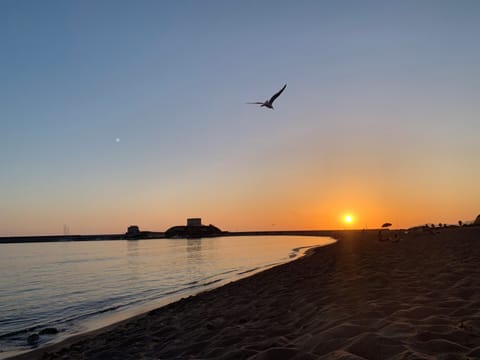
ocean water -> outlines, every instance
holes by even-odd
[[[101,327],[207,289],[213,288],[298,257],[311,247],[325,245],[335,242],[332,238],[300,236],[244,236],[197,239],[163,239],[124,241],[103,241],[0,244],[0,358],[32,348],[27,342],[27,337],[47,328],[56,328],[60,333],[48,335],[41,334],[36,347],[59,341],[69,336]]]

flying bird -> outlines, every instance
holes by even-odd
[[[262,107],[266,107],[270,109],[274,109],[273,107],[273,103],[281,94],[285,89],[287,85],[285,84],[282,88],[281,90],[280,90],[276,93],[268,100],[267,100],[264,102],[250,102],[246,104],[257,104],[261,106]]]

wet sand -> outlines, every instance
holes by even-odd
[[[424,232],[401,234],[398,242],[378,241],[376,232],[338,232],[338,243],[314,250],[307,256],[211,291],[199,294],[101,330],[19,356],[18,359],[353,359],[480,359],[480,228],[450,228],[440,230],[436,233]]]

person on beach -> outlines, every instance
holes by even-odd
[[[390,239],[389,237],[385,238],[383,236],[383,229],[382,229],[378,231],[378,241],[389,241]]]
[[[379,230],[378,233],[378,241],[383,241],[383,237],[382,230]]]

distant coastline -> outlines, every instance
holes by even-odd
[[[83,241],[114,240],[124,240],[133,239],[128,237],[124,234],[108,234],[86,235],[53,235],[31,236],[16,236],[0,237],[0,244],[5,243],[28,243],[51,242]],[[135,239],[147,239],[160,238],[164,237],[164,232],[145,232],[145,234],[141,234]]]
[[[386,225],[391,226],[391,223],[386,223],[381,227],[368,229],[356,229],[348,230],[344,229],[328,230],[289,230],[267,231],[223,231],[211,224],[207,226],[201,223],[201,218],[189,218],[186,225],[178,225],[170,228],[163,232],[140,230],[137,225],[133,225],[129,226],[126,233],[116,234],[71,235],[41,235],[19,236],[0,236],[0,244],[11,243],[28,243],[51,242],[84,241],[132,240],[156,239],[169,238],[198,238],[232,236],[279,236],[283,235],[320,236],[337,237],[339,233],[355,233],[360,232],[364,233],[375,232],[386,230],[383,226]],[[480,214],[474,219],[476,220],[463,222],[459,221],[458,225],[438,224],[438,226],[429,223],[404,229],[396,229],[397,231],[432,232],[448,228],[480,226]]]
[[[162,239],[166,237],[164,232],[143,231],[134,237],[128,236],[124,233],[120,234],[108,234],[86,235],[53,235],[31,236],[16,236],[0,237],[0,244],[15,243],[31,243],[54,242],[83,241],[97,241],[120,240]],[[215,236],[270,236],[293,235],[316,236],[334,236],[339,230],[287,230],[285,231],[252,231],[236,232],[224,231]],[[378,229],[371,230],[351,230],[352,232],[361,231],[378,231]]]

